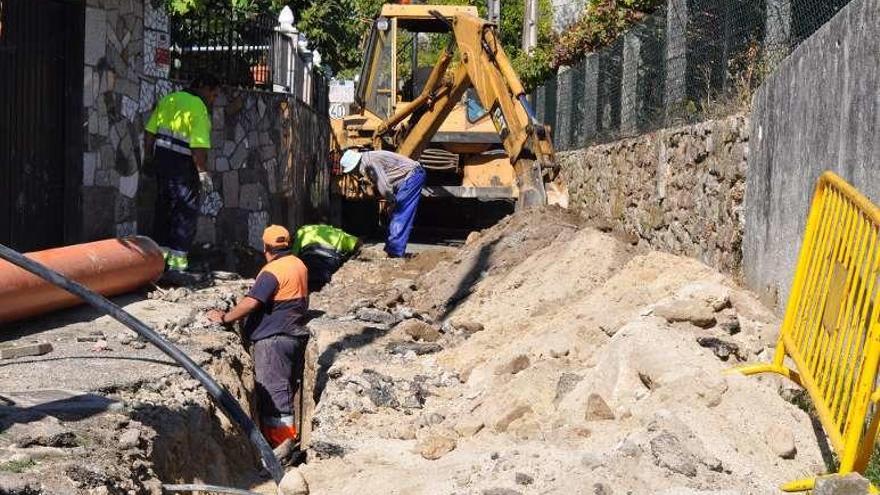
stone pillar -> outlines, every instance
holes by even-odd
[[[559,70],[558,76],[557,95],[557,107],[555,133],[556,138],[555,141],[557,151],[569,150],[570,146],[571,129],[573,118],[573,114],[576,107],[572,97],[572,74],[575,72],[569,67],[564,67]]]
[[[623,69],[621,81],[621,136],[632,136],[638,133],[638,121],[640,113],[639,90],[639,68],[641,61],[641,41],[632,29],[624,35],[623,58]]]
[[[666,39],[666,69],[665,92],[666,111],[667,117],[686,99],[687,43],[687,35],[688,13],[686,0],[668,0],[667,6]]]
[[[771,68],[783,59],[789,52],[791,40],[791,31],[792,17],[791,0],[766,0],[766,13],[765,36],[764,40],[766,53],[765,60]]]

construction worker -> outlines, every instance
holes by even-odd
[[[301,259],[308,269],[308,275],[309,293],[316,292],[329,282],[332,276],[350,256],[357,252],[361,245],[360,239],[338,228],[324,224],[315,224],[301,226],[297,231],[292,251]]]
[[[256,394],[260,416],[261,431],[273,448],[294,442],[298,434],[293,415],[293,398],[302,381],[305,353],[309,332],[305,325],[305,317],[308,307],[307,270],[302,261],[291,253],[291,241],[289,231],[282,226],[270,225],[263,232],[264,253],[267,263],[258,275],[252,288],[230,311],[210,310],[206,316],[214,323],[228,324],[247,317],[243,330],[244,339],[251,342],[255,369]]]
[[[199,210],[200,189],[204,194],[214,189],[206,167],[208,152],[211,146],[211,120],[209,109],[219,94],[219,80],[211,74],[195,78],[187,90],[170,93],[160,100],[145,126],[144,141],[144,165],[155,169],[158,185],[153,238],[163,249],[168,269],[185,272],[188,268],[188,254],[196,233]]]
[[[351,173],[359,166],[359,172],[372,183],[383,198],[389,202],[392,210],[387,240],[384,248],[389,257],[403,257],[412,228],[425,180],[427,175],[420,163],[397,153],[382,150],[361,152],[355,149],[347,149],[339,160],[343,173]]]

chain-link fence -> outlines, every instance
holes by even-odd
[[[800,43],[833,17],[849,0],[668,0],[667,6],[657,11],[600,51],[591,54],[574,66],[561,69],[533,94],[538,117],[553,126],[556,150],[567,150],[637,135],[657,129],[720,117],[746,108],[752,93],[766,76]]]

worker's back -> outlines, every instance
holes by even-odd
[[[281,334],[296,336],[308,335],[308,330],[301,324],[308,309],[308,277],[306,267],[300,259],[292,255],[286,255],[269,262],[259,273],[253,287],[247,295],[261,302],[261,307],[250,316],[245,327],[245,334],[250,340],[254,341]]]

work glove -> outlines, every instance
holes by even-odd
[[[212,179],[209,173],[205,171],[201,171],[203,172],[199,172],[199,179],[202,193],[207,194],[213,192],[214,188]]]

